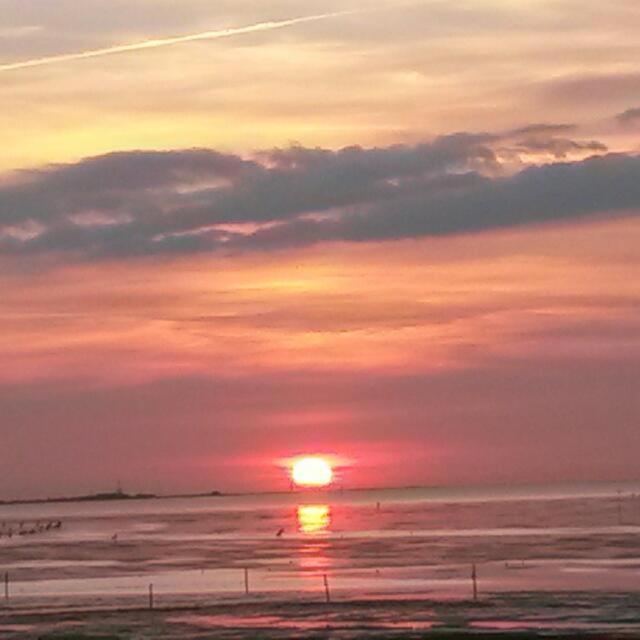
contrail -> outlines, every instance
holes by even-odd
[[[187,35],[148,40],[140,42],[74,53],[64,54],[38,58],[0,65],[0,72],[5,72],[72,61],[169,46],[194,41],[218,39],[247,34],[284,28],[307,22],[322,20],[356,13],[358,11],[340,11],[342,12],[327,13],[301,17],[278,21],[271,21],[253,24],[249,26],[208,31]]]

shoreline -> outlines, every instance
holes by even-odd
[[[479,496],[484,499],[506,499],[563,497],[594,497],[613,496],[625,490],[636,489],[640,494],[640,479],[629,479],[617,481],[562,482],[537,484],[523,483],[518,484],[462,485],[424,485],[381,487],[334,487],[319,489],[304,489],[246,492],[223,492],[216,490],[206,492],[179,494],[167,494],[143,493],[129,494],[121,491],[107,492],[76,496],[0,500],[0,507],[6,506],[102,502],[162,500],[210,498],[222,498],[284,496],[313,496],[317,497],[374,492],[431,491],[435,494],[431,499],[442,499],[442,494],[460,494],[469,493],[468,500],[477,500]],[[499,497],[491,496],[492,492],[505,493]]]

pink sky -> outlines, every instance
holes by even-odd
[[[0,40],[0,125],[6,134],[0,166],[0,499],[111,490],[119,480],[128,491],[272,490],[289,486],[282,459],[307,452],[335,456],[341,486],[468,484],[636,479],[639,436],[640,294],[640,185],[638,71],[640,15],[633,1],[611,1],[604,16],[597,2],[422,2],[308,2],[220,2],[158,2],[152,13],[143,1],[89,0],[81,6],[62,0],[54,13],[45,0],[8,0]],[[337,11],[354,13],[242,33],[248,27]],[[192,40],[198,33],[240,28],[235,37]],[[178,37],[185,41],[147,49],[145,41]],[[83,54],[140,43],[125,53]]]

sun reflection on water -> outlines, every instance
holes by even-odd
[[[299,505],[297,508],[297,515],[298,529],[300,533],[317,535],[318,534],[323,534],[328,532],[331,524],[331,514],[329,505]]]

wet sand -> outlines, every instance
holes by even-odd
[[[172,638],[191,640],[209,638],[248,639],[253,638],[280,639],[331,638],[341,640],[360,638],[425,638],[429,639],[471,637],[495,638],[640,638],[640,596],[600,595],[596,608],[587,593],[562,595],[532,594],[487,597],[479,601],[401,600],[357,600],[333,603],[247,602],[194,607],[165,607],[151,611],[143,609],[118,609],[0,613],[0,637],[10,640],[21,638],[28,640],[39,638],[51,640],[102,638],[165,640]],[[602,619],[602,605],[619,621],[614,623]]]
[[[440,494],[424,490],[215,498],[91,504],[5,506],[0,511],[5,530],[30,527],[46,518],[60,519],[63,527],[31,535],[0,537],[0,574],[9,573],[9,599],[0,600],[0,638],[112,637],[117,638],[273,638],[434,637],[444,634],[579,634],[596,633],[638,636],[640,629],[640,486],[621,496],[613,486],[590,493]],[[471,565],[476,564],[480,601],[472,603]],[[149,585],[153,585],[154,611],[148,611]],[[324,576],[328,581],[332,603],[325,603]],[[248,571],[250,593],[245,595],[244,570]]]

